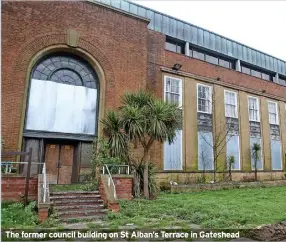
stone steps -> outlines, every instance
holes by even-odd
[[[81,199],[65,200],[55,200],[51,199],[52,203],[56,206],[67,206],[72,205],[90,205],[103,204],[103,200],[101,199]]]
[[[79,217],[81,216],[70,218],[72,217],[69,217],[61,218],[61,220],[67,223],[71,222],[74,223],[76,221],[80,221],[82,224],[82,221],[93,221],[91,222],[97,221],[101,221],[102,219],[105,215],[94,215],[96,216],[90,215],[92,216],[87,216]]]
[[[59,205],[54,205],[54,207],[57,211],[61,212],[59,211],[69,210],[71,211],[76,210],[81,211],[82,209],[86,210],[84,209],[100,209],[104,208],[104,205],[102,204],[88,204],[80,205],[82,204],[78,204],[76,205],[66,205],[62,206],[64,205],[57,206]]]
[[[99,195],[99,191],[63,191],[59,192],[51,192],[51,195],[54,196],[72,196],[70,195],[74,196],[79,194],[84,195],[91,195],[96,194],[94,195]]]
[[[61,220],[66,221],[79,220],[77,219],[83,220],[88,219],[88,220],[92,219],[96,220],[106,215],[107,211],[108,210],[104,208],[104,204],[98,191],[86,192],[88,191],[68,191],[64,192],[52,192],[50,195],[50,199],[54,209]]]
[[[75,199],[82,200],[89,199],[100,198],[100,195],[92,195],[94,194],[88,195],[83,195],[79,193],[80,194],[75,195],[71,195],[65,194],[67,195],[54,196],[50,196],[51,201],[52,200],[65,199]]]
[[[80,210],[66,211],[58,211],[57,214],[62,218],[74,218],[78,217],[91,216],[95,215],[100,216],[105,215],[107,211],[106,209],[92,209],[90,210],[84,209]]]

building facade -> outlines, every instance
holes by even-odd
[[[24,2],[3,2],[2,9],[2,134],[7,150],[27,150],[33,147],[33,160],[46,163],[51,182],[65,184],[79,181],[80,175],[88,165],[91,155],[92,140],[102,135],[102,126],[100,121],[108,110],[120,106],[120,95],[130,91],[136,91],[141,88],[152,91],[156,96],[167,101],[177,102],[182,110],[183,118],[182,130],[177,131],[177,138],[173,144],[157,144],[152,148],[151,159],[158,167],[157,178],[159,183],[168,183],[171,179],[181,182],[194,181],[203,173],[210,174],[214,168],[214,158],[217,162],[216,169],[222,175],[229,157],[234,157],[233,172],[233,179],[238,180],[251,178],[255,164],[252,152],[253,144],[259,144],[261,148],[257,166],[260,179],[281,179],[285,170],[286,136],[286,62],[201,28],[127,1],[102,1]],[[32,172],[36,173],[38,168],[33,166]]]

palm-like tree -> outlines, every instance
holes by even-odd
[[[252,155],[254,159],[254,163],[255,177],[255,181],[257,181],[257,174],[258,166],[257,168],[259,157],[260,159],[260,155],[261,147],[259,143],[254,143],[252,147]]]
[[[156,140],[161,143],[167,141],[172,144],[176,136],[176,131],[181,128],[181,112],[176,104],[168,103],[156,98],[151,94],[145,91],[141,90],[136,93],[126,93],[122,98],[122,105],[117,112],[109,111],[106,118],[101,121],[104,124],[106,133],[109,139],[108,143],[112,155],[126,158],[128,155],[128,148],[130,142],[138,143],[139,142],[143,148],[143,154],[140,163],[144,165],[144,196],[149,199],[148,178],[148,172],[150,149]]]

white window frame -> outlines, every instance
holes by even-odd
[[[225,89],[224,92],[224,101],[225,113],[225,117],[236,118],[238,118],[238,103],[237,92],[228,90]],[[235,117],[231,117],[227,115],[226,110],[226,93],[231,93],[235,94]]]
[[[165,75],[164,76],[164,100],[166,103],[166,95],[167,91],[166,90],[166,86],[167,78],[171,78],[179,81],[179,109],[182,109],[182,93],[183,93],[182,89],[182,85],[183,79],[171,76]],[[169,170],[171,169],[165,169],[165,162],[163,159],[163,170],[170,171],[176,171],[183,170],[183,126],[181,131],[180,129],[181,135],[181,165],[180,169],[175,169]]]
[[[197,99],[196,97],[197,101],[197,112],[202,113],[212,114],[212,86],[205,85],[200,83],[197,83]],[[199,86],[201,86],[209,88],[210,98],[210,108],[209,112],[199,111],[199,107],[198,103],[200,102],[198,102],[199,96]]]
[[[166,91],[167,84],[166,86],[167,81],[167,77],[168,78],[174,79],[179,81],[179,108],[182,109],[182,79],[180,78],[175,77],[166,75],[164,77],[164,101],[166,101],[166,95],[167,89]]]
[[[260,122],[260,111],[259,98],[257,97],[252,96],[248,96],[248,111],[249,121]],[[258,120],[255,120],[251,119],[249,113],[250,109],[249,100],[251,98],[256,99],[257,105],[257,116]]]
[[[278,106],[277,102],[272,101],[268,100],[268,112],[269,120],[269,124],[279,125],[279,119]],[[271,123],[270,118],[269,107],[269,103],[271,103],[275,105],[276,115],[276,122],[275,123]]]

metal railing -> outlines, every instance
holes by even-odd
[[[12,168],[16,168],[12,165],[15,164],[23,165],[27,164],[26,176],[25,197],[25,198],[24,202],[26,206],[28,203],[29,183],[31,170],[31,166],[34,165],[43,165],[42,172],[43,182],[42,191],[44,192],[38,191],[42,196],[41,198],[44,203],[46,202],[48,195],[48,190],[49,192],[48,186],[46,170],[46,166],[45,163],[33,162],[32,161],[32,149],[30,148],[28,152],[18,151],[3,152],[1,155],[1,158],[6,157],[18,156],[23,157],[28,157],[28,161],[23,161],[19,162],[15,161],[2,161],[2,158],[1,161],[1,171],[3,165],[5,168],[4,173],[8,174],[12,172]],[[40,170],[41,169],[38,169],[38,174]],[[24,170],[22,172],[26,173],[24,171]]]
[[[130,169],[129,165],[121,165],[105,164],[103,167],[103,174],[107,174],[108,176],[108,187],[112,189],[113,189],[113,193],[114,199],[117,199],[116,190],[116,189],[112,176],[112,174],[124,174],[129,175],[130,173]]]
[[[44,162],[42,171],[43,179],[43,203],[46,203],[47,198],[49,194],[49,188],[47,180],[46,168],[46,164]]]
[[[28,162],[4,161],[5,162],[1,162],[1,167],[4,166],[5,168],[5,173],[3,174],[12,174],[11,169],[13,166],[13,164],[25,165],[26,163],[28,166],[28,168],[26,169],[30,170],[29,166],[34,165],[43,165],[42,171],[43,177],[43,194],[42,201],[45,203],[47,199],[49,189],[48,186],[46,170],[46,166],[45,163],[31,162],[32,163]],[[30,178],[30,172],[27,171],[25,195],[25,204],[26,202],[27,204],[26,199],[28,196],[29,183],[28,181]]]
[[[108,186],[110,189],[112,185],[114,199],[117,199],[116,190],[114,182],[112,178],[112,176],[109,170],[108,165],[104,165],[103,169],[103,173],[104,175],[106,170],[107,171],[108,177]]]
[[[109,170],[111,174],[124,174],[129,175],[130,173],[130,166],[128,165],[119,165],[109,164],[105,164],[103,168],[103,174],[105,174],[105,170],[106,168],[104,167],[108,167]]]

